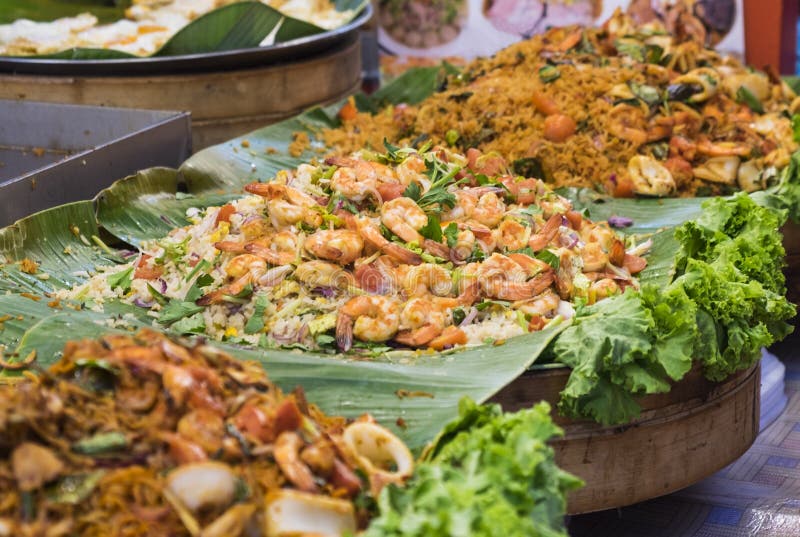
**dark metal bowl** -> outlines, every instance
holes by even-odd
[[[336,47],[352,39],[357,30],[368,21],[372,15],[372,7],[368,3],[360,14],[349,23],[339,28],[316,35],[296,39],[269,46],[207,53],[157,57],[93,60],[74,60],[16,57],[0,57],[0,72],[8,73],[65,76],[112,76],[153,75],[241,69],[288,62],[313,55]]]

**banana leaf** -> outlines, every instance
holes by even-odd
[[[96,221],[94,205],[90,200],[68,204],[32,215],[0,230],[0,253],[7,262],[0,265],[0,292],[41,294],[60,288],[67,288],[81,281],[79,274],[94,271],[97,265],[107,265],[121,261],[114,252],[104,250],[97,246],[101,233]],[[35,274],[29,274],[23,271],[19,262],[27,258],[38,263],[39,267]]]
[[[135,175],[116,182],[97,196],[97,217],[103,224],[105,229],[118,239],[134,246],[138,246],[142,240],[166,236],[174,228],[188,225],[185,215],[188,208],[198,206],[222,205],[231,199],[240,196],[233,194],[223,194],[216,192],[205,192],[199,197],[189,193],[182,192],[183,180],[181,174],[176,170],[165,168],[152,168],[140,172]]]
[[[66,1],[62,0],[0,0],[0,24],[11,23],[18,19],[27,19],[37,21],[49,21],[64,17],[70,17],[87,12],[94,14],[102,22],[112,22],[123,17],[125,9],[131,2],[102,2],[87,0]]]
[[[274,43],[281,43],[326,32],[327,30],[304,21],[290,17],[271,7],[258,1],[244,1],[223,6],[203,15],[187,25],[170,38],[152,57],[174,56],[218,52],[257,47],[269,36],[274,34]],[[124,7],[111,7],[88,3],[77,4],[45,1],[27,2],[23,4],[42,4],[36,8],[18,5],[24,3],[11,0],[0,0],[0,22],[12,22],[18,18],[33,18],[37,20],[49,20],[49,13],[57,14],[51,18],[76,15],[83,12],[91,12],[107,23],[124,17]],[[32,58],[74,60],[97,60],[135,58],[139,57],[122,51],[88,48],[73,48],[62,51],[35,56],[26,56]],[[368,0],[351,1],[335,3],[338,10],[353,8],[353,16],[347,22],[351,21],[367,6]],[[3,9],[4,4],[9,4],[8,9]],[[34,12],[41,12],[38,19]]]
[[[241,359],[256,360],[262,364],[270,378],[286,391],[302,385],[309,399],[328,413],[353,417],[369,412],[382,423],[392,428],[413,448],[420,448],[434,437],[444,424],[458,415],[458,400],[466,394],[480,402],[485,401],[523,372],[568,323],[560,323],[543,331],[516,338],[499,347],[484,347],[452,354],[425,357],[410,364],[343,360],[276,350],[268,351],[245,349],[222,343],[213,344]],[[37,353],[37,367],[44,367],[56,360],[66,341],[83,338],[94,338],[114,330],[105,323],[107,316],[95,311],[67,311],[40,317],[21,338],[17,351],[20,356],[25,356],[34,349]]]

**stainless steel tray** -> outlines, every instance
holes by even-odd
[[[371,5],[367,4],[360,14],[348,24],[330,31],[269,46],[202,54],[124,59],[92,60],[70,60],[0,56],[0,72],[20,74],[29,74],[63,76],[101,76],[166,75],[177,73],[242,69],[292,61],[335,48],[353,37],[361,26],[369,20],[373,13]]]
[[[143,169],[154,166],[178,167],[191,153],[191,136],[189,113],[120,109],[4,100],[0,100],[0,228],[28,215],[56,205],[90,198],[114,181]]]

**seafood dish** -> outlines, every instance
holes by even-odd
[[[367,415],[352,421],[326,415],[307,401],[301,388],[286,395],[272,383],[258,363],[238,360],[202,343],[176,342],[146,328],[136,334],[109,334],[98,339],[68,342],[60,359],[48,369],[0,387],[0,535],[97,536],[113,534],[123,536],[160,535],[225,536],[351,535],[366,526],[370,516],[367,506],[387,484],[403,485],[414,469],[414,459],[403,442]]]
[[[122,300],[157,325],[181,333],[203,334],[218,340],[270,348],[377,354],[398,349],[440,350],[501,342],[543,328],[555,319],[572,318],[575,304],[590,304],[639,286],[636,275],[648,265],[644,256],[651,242],[619,234],[608,222],[592,222],[541,181],[511,174],[503,158],[471,149],[465,157],[443,148],[400,148],[388,145],[385,153],[365,151],[349,157],[333,157],[317,165],[304,164],[292,171],[282,171],[269,181],[252,183],[244,188],[250,195],[218,207],[188,209],[191,225],[173,230],[167,237],[147,242],[122,265],[101,267],[87,282],[57,293],[58,297],[101,311],[104,301]]]
[[[125,11],[126,17],[113,23],[101,24],[93,14],[85,13],[72,17],[65,17],[49,22],[36,22],[22,18],[10,24],[0,25],[0,55],[22,56],[51,54],[72,48],[110,49],[139,56],[148,56],[153,54],[181,29],[197,18],[217,8],[234,3],[230,0],[134,0],[133,5]],[[355,14],[351,11],[338,11],[329,0],[318,0],[311,2],[296,0],[265,0],[263,3],[275,8],[287,16],[306,21],[328,30],[336,28],[346,23]]]
[[[619,197],[642,196],[657,197],[726,195],[738,190],[753,192],[776,184],[798,146],[796,130],[800,122],[800,96],[774,72],[758,72],[705,46],[710,38],[702,22],[682,3],[672,7],[663,20],[655,17],[641,23],[619,11],[600,28],[558,27],[504,49],[492,57],[474,60],[458,73],[450,73],[431,95],[417,104],[393,104],[379,111],[354,111],[340,115],[343,125],[326,129],[317,136],[335,154],[347,154],[362,148],[380,148],[384,139],[399,145],[428,140],[464,152],[474,147],[487,154],[495,152],[507,160],[516,174],[541,179],[554,188],[568,186],[592,188]]]

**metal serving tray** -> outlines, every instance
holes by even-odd
[[[59,204],[91,198],[114,181],[143,169],[154,166],[178,167],[191,153],[191,136],[189,113],[122,109],[4,100],[0,100],[0,226],[4,226],[30,214]]]
[[[373,12],[371,5],[367,4],[364,10],[349,23],[333,30],[268,46],[199,54],[123,59],[89,60],[71,60],[40,58],[0,56],[0,72],[19,74],[29,74],[55,76],[119,76],[142,75],[166,75],[179,73],[243,69],[293,61],[335,48],[352,38],[370,18]]]

